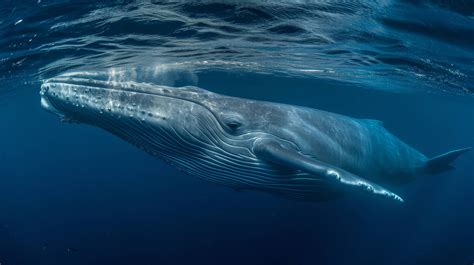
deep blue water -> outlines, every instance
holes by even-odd
[[[3,1],[0,5],[0,207],[0,261],[1,265],[56,264],[403,264],[473,264],[474,257],[474,152],[466,153],[455,162],[456,169],[436,176],[420,177],[411,183],[391,188],[405,199],[405,203],[397,204],[377,198],[364,197],[317,203],[286,200],[259,192],[239,192],[183,175],[170,166],[100,129],[82,124],[67,124],[41,109],[39,91],[42,80],[67,72],[80,71],[99,72],[114,80],[133,80],[174,86],[193,85],[224,94],[313,107],[356,117],[383,120],[385,128],[430,157],[456,148],[474,145],[474,3],[470,1],[419,0],[335,1],[67,1]]]

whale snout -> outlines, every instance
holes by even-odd
[[[99,100],[103,95],[102,89],[97,86],[94,86],[92,82],[88,83],[82,80],[78,80],[74,78],[66,77],[57,77],[45,80],[41,86],[40,94],[41,96],[41,106],[47,111],[60,117],[62,121],[73,121],[77,120],[77,116],[81,116],[85,110],[95,112],[103,102],[99,102]],[[96,91],[97,95],[95,98],[90,95],[93,88],[97,88]],[[93,104],[95,103],[101,103],[99,104]]]
[[[104,118],[115,123],[120,119],[125,117],[142,122],[153,123],[163,123],[169,117],[182,110],[182,105],[186,105],[188,101],[180,99],[173,95],[171,88],[165,87],[158,87],[147,84],[139,84],[131,81],[125,82],[106,81],[92,78],[84,78],[81,76],[64,75],[44,80],[40,91],[42,107],[47,111],[56,114],[64,121],[71,121],[85,123],[100,124],[104,123]]]
[[[63,114],[53,106],[47,96],[41,96],[41,105],[46,111],[50,112],[59,116],[62,116]]]
[[[55,107],[54,106],[51,102],[50,96],[51,97],[50,91],[51,85],[51,84],[46,82],[41,85],[40,95],[41,97],[41,104],[42,108],[51,113],[58,115],[59,117],[63,117],[65,115]],[[52,92],[55,93],[56,95],[56,92]]]

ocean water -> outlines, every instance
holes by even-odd
[[[403,204],[366,196],[323,202],[293,201],[254,191],[236,191],[188,176],[109,133],[92,126],[66,123],[41,109],[39,89],[44,80],[64,73],[87,72],[115,81],[133,81],[172,86],[192,85],[227,95],[312,107],[355,117],[381,120],[389,131],[430,157],[454,149],[474,145],[474,2],[465,0],[287,1],[52,1],[45,0],[24,1],[3,0],[0,4],[0,259],[1,265],[85,264],[351,264],[474,264],[474,151],[468,152],[455,162],[456,169],[439,175],[419,177],[414,182],[390,188],[405,199]]]

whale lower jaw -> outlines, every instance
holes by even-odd
[[[41,96],[41,106],[47,111],[54,114],[59,116],[60,117],[64,117],[64,114],[63,114],[54,107],[51,103],[47,97],[43,96]]]

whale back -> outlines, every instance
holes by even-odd
[[[369,119],[359,119],[315,109],[300,107],[293,107],[298,116],[297,121],[289,122],[292,131],[297,133],[292,135],[292,140],[302,147],[303,152],[324,162],[337,166],[361,176],[374,180],[395,183],[402,183],[413,179],[417,169],[428,160],[424,155],[401,140],[386,130],[381,121]]]

